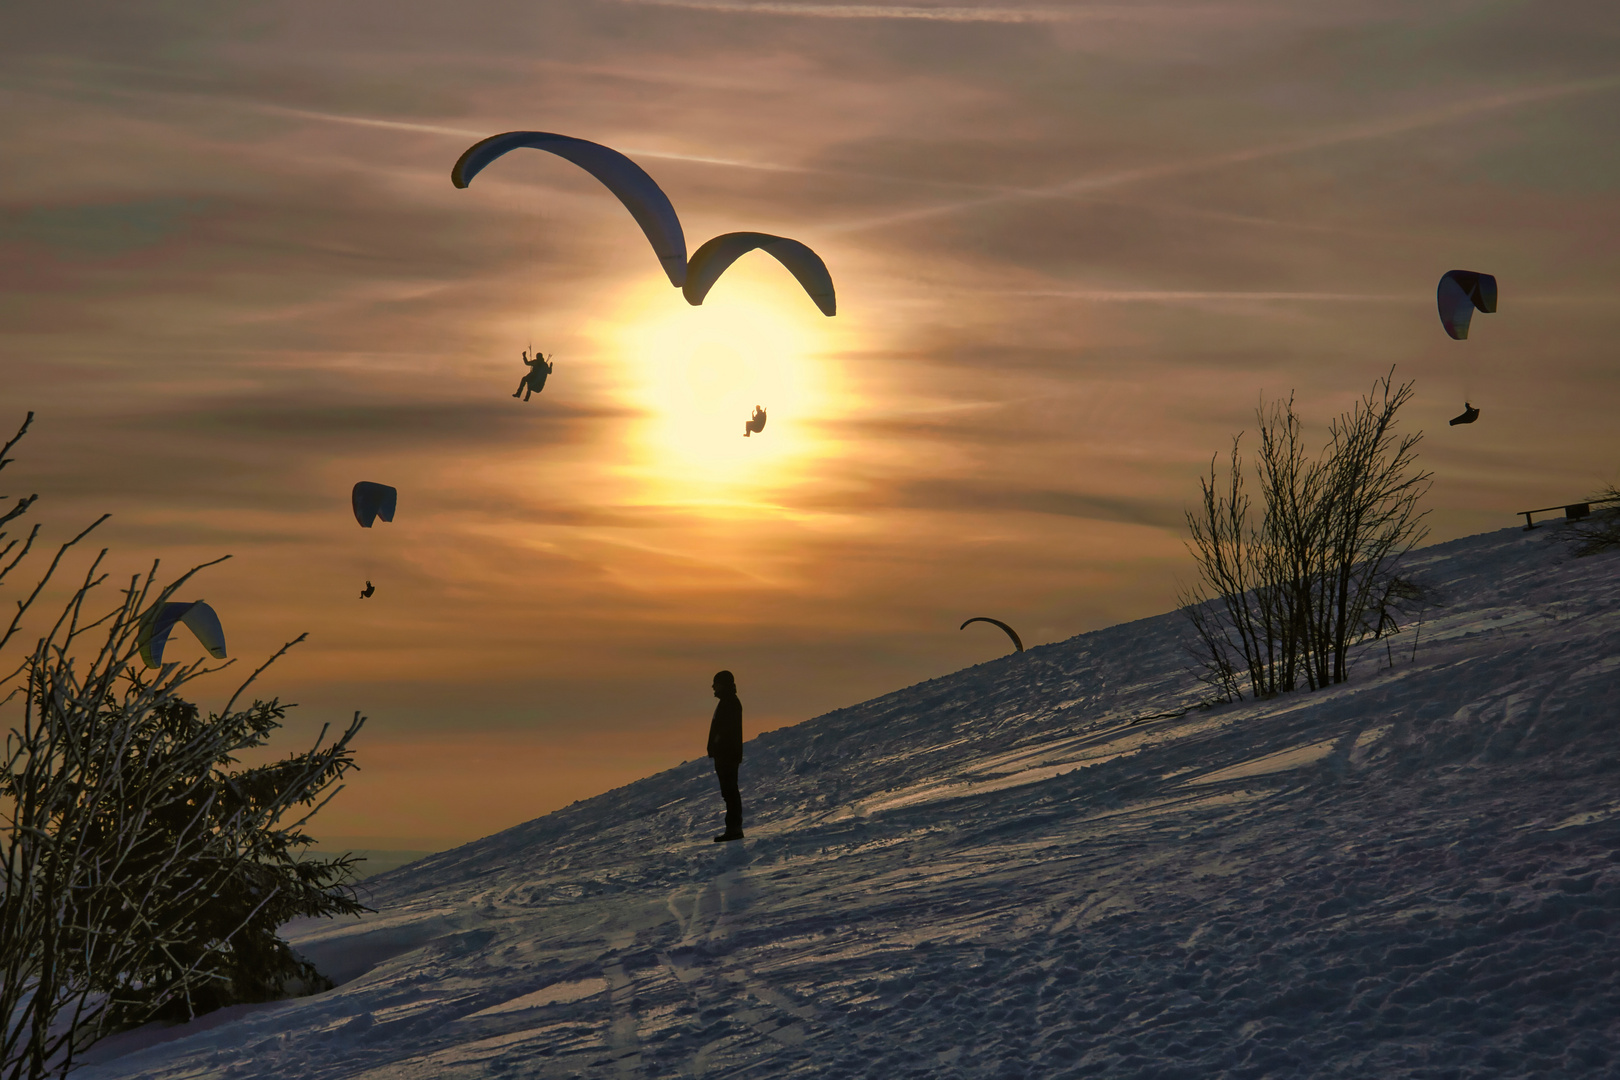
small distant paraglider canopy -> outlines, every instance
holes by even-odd
[[[1002,629],[1008,636],[1014,644],[1016,651],[1023,652],[1024,648],[1018,634],[1007,624],[997,619],[986,617],[974,617],[967,620],[960,626],[959,630],[964,629],[970,624],[976,622],[984,622],[992,624]]]
[[[822,259],[811,248],[793,239],[755,232],[735,232],[720,235],[704,243],[693,255],[687,267],[683,293],[689,304],[699,307],[710,290],[730,265],[743,255],[756,249],[762,249],[771,254],[792,273],[823,314],[830,317],[836,315],[836,298],[834,284]]]
[[[388,523],[394,519],[397,502],[397,488],[365,480],[355,483],[352,493],[352,505],[354,516],[361,527],[370,528],[378,517]]]
[[[762,432],[766,425],[767,417],[766,411],[763,407],[756,405],[752,418],[745,422],[745,438],[752,434]]]
[[[610,148],[590,141],[551,133],[531,131],[514,131],[491,136],[472,145],[459,157],[450,176],[456,188],[466,188],[475,176],[493,161],[516,148],[533,148],[555,154],[586,170],[621,201],[640,225],[672,285],[682,287],[687,271],[685,238],[675,209],[657,183],[633,160]]]
[[[200,600],[193,602],[167,602],[148,611],[140,623],[137,638],[141,657],[149,668],[161,668],[163,651],[176,623],[184,623],[213,658],[226,659],[226,644],[218,616],[208,604]]]
[[[1462,340],[1467,338],[1473,312],[1495,313],[1497,309],[1497,282],[1493,275],[1470,271],[1454,270],[1447,272],[1440,280],[1437,291],[1437,302],[1440,319],[1450,338]]]
[[[1472,424],[1477,420],[1481,411],[1465,401],[1465,411],[1460,415],[1454,418],[1449,421],[1449,426],[1455,426],[1465,424]]]

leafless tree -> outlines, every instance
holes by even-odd
[[[5,679],[7,704],[21,713],[0,757],[0,1078],[35,1080],[71,1069],[75,1054],[107,1031],[161,1014],[189,1016],[218,1001],[244,933],[286,913],[328,913],[363,910],[337,883],[349,867],[347,858],[301,865],[291,850],[310,841],[298,831],[353,761],[349,744],[364,721],[357,713],[345,734],[327,745],[325,728],[313,750],[266,768],[227,772],[235,752],[262,745],[286,709],[272,700],[237,709],[237,699],[292,642],[245,681],[220,713],[203,720],[178,692],[211,669],[200,662],[147,671],[139,658],[140,622],[203,567],[160,587],[155,564],[97,609],[107,578],[102,550],[62,608]],[[106,517],[62,545],[0,634],[0,651],[11,643],[65,559]],[[0,533],[0,584],[19,565],[38,537],[38,526],[17,540]],[[1,527],[20,517],[35,501],[30,495],[0,518]],[[33,419],[33,413],[0,453],[0,468]],[[311,808],[290,826],[280,820],[299,805]]]
[[[1314,689],[1346,681],[1350,647],[1361,638],[1390,631],[1407,588],[1395,575],[1400,559],[1427,534],[1417,504],[1430,485],[1431,474],[1416,469],[1416,446],[1422,434],[1397,436],[1393,429],[1397,412],[1412,396],[1412,383],[1392,386],[1393,369],[1351,411],[1332,422],[1330,437],[1319,458],[1309,458],[1292,398],[1257,409],[1260,447],[1254,470],[1264,507],[1257,520],[1245,485],[1240,435],[1234,439],[1224,480],[1215,458],[1202,485],[1202,506],[1187,513],[1191,549],[1201,581],[1181,594],[1181,607],[1196,631],[1194,651],[1204,678],[1226,697],[1241,697],[1245,674],[1251,695],[1264,698],[1305,686]]]

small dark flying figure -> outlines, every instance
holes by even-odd
[[[536,350],[532,360],[526,351],[522,354],[523,360],[530,370],[521,378],[517,391],[511,396],[515,398],[521,396],[526,403],[531,394],[542,391],[548,376],[554,371],[554,365],[548,362],[549,358],[542,355]]]
[[[360,592],[360,598],[369,598],[374,594],[375,588],[371,581],[367,579],[365,589]]]
[[[1456,426],[1462,424],[1471,424],[1475,422],[1480,414],[1480,410],[1465,401],[1465,411],[1460,415],[1454,418],[1449,421],[1449,426]]]
[[[752,418],[745,422],[745,437],[749,437],[754,433],[762,432],[766,424],[767,417],[766,411],[763,407],[756,405]]]

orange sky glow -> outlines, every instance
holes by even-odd
[[[1513,524],[1514,511],[1576,499],[1619,479],[1620,289],[1620,14],[1611,3],[1259,3],[899,5],[590,0],[145,5],[110,1],[17,14],[0,47],[0,351],[9,431],[30,408],[40,417],[6,475],[10,495],[36,491],[48,541],[111,511],[100,538],[120,574],[232,556],[189,589],[219,611],[238,668],[199,684],[202,704],[221,705],[241,672],[302,631],[310,637],[262,678],[261,692],[297,702],[279,751],[364,711],[356,772],[313,829],[327,846],[427,849],[471,840],[703,753],[715,669],[737,672],[749,736],[1001,655],[1006,639],[969,615],[1003,618],[1033,645],[1168,610],[1192,574],[1182,518],[1209,463],[1266,398],[1290,395],[1316,435],[1391,367],[1418,387],[1403,423],[1423,431],[1434,541]],[[585,173],[557,157],[519,150],[457,191],[448,169],[475,138],[512,128],[561,132],[621,148],[650,172],[680,211],[689,251],[719,232],[754,229],[798,238],[822,254],[838,286],[838,316],[826,319],[783,268],[762,252],[741,259],[697,308],[669,285],[631,216]],[[1439,329],[1434,283],[1452,267],[1496,273],[1501,305],[1459,343]],[[399,487],[397,520],[359,530],[347,503],[360,478]],[[542,395],[514,402],[522,351],[539,347],[557,363]],[[1466,398],[1483,411],[1474,427],[1447,428]],[[741,437],[754,405],[770,410],[765,432]],[[169,659],[201,655],[182,632]]]

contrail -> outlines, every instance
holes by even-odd
[[[922,20],[967,23],[1062,23],[1108,21],[1141,21],[1145,19],[1216,14],[1207,8],[1196,13],[1177,8],[1157,7],[1103,6],[1069,10],[1046,8],[1013,8],[966,6],[933,6],[858,4],[825,4],[786,2],[778,0],[620,0],[627,3],[710,12],[816,18]]]
[[[954,188],[1009,195],[1034,195],[1036,190],[958,181],[946,181],[898,175],[809,167],[631,147],[624,147],[621,152],[632,157],[679,161],[758,171],[833,176],[902,184]],[[426,133],[476,140],[486,137],[491,132],[402,121],[398,121],[316,111],[255,102],[240,102],[243,106],[265,113],[315,121],[365,127]]]
[[[1033,289],[1029,290],[973,290],[974,295],[1063,300],[1097,303],[1175,303],[1209,301],[1247,302],[1358,303],[1431,304],[1426,293],[1380,294],[1274,291],[1138,290]],[[1526,295],[1513,297],[1513,306],[1532,305],[1610,306],[1620,305],[1620,296],[1593,294],[1589,295]]]
[[[235,103],[262,113],[318,121],[392,130],[399,130],[476,139],[482,138],[490,133],[458,128],[402,121],[397,121],[322,112],[295,108],[260,102],[239,102]]]
[[[1620,84],[1620,77],[1605,77],[1501,94],[1394,118],[1358,124],[1327,133],[1180,162],[1083,177],[1057,185],[908,210],[857,221],[819,226],[818,230],[832,233],[858,231],[948,215],[1030,199],[1064,198],[1099,191],[1356,142],[1389,137],[1526,104],[1610,89]]]
[[[488,136],[491,132],[402,121],[380,119],[299,109],[263,103],[252,103],[250,107],[262,112],[317,121],[383,129],[411,131],[477,140]],[[634,148],[626,148],[623,152],[629,155],[659,159],[675,160],[767,171],[794,172],[811,172],[816,170],[766,163]]]
[[[995,290],[981,295],[1014,296],[1036,298],[1063,299],[1101,303],[1227,301],[1284,301],[1352,303],[1411,303],[1414,297],[1408,294],[1375,294],[1263,291],[1244,292],[1238,291],[1109,290]]]

